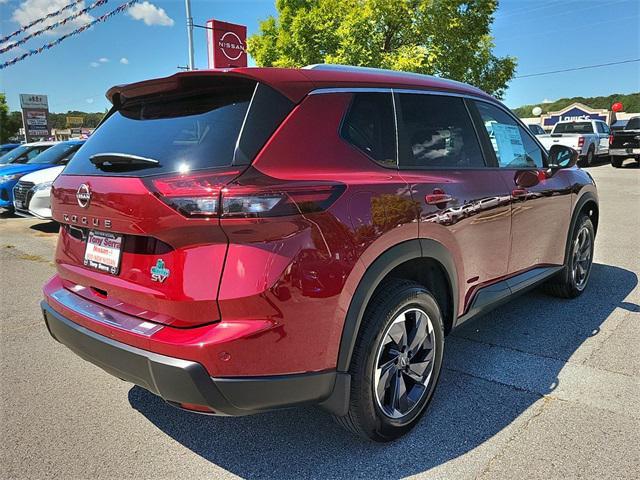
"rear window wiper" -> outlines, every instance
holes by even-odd
[[[124,153],[118,153],[111,152],[107,153],[100,153],[92,155],[89,158],[92,164],[93,164],[99,168],[116,169],[127,169],[131,168],[135,169],[140,168],[157,167],[161,166],[159,161],[155,159]]]

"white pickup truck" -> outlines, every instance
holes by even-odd
[[[536,136],[548,151],[552,146],[557,144],[571,147],[578,151],[580,159],[579,165],[584,166],[590,166],[596,156],[609,156],[609,142],[610,130],[608,125],[604,121],[598,120],[579,120],[575,121],[562,121],[557,123],[550,134]]]

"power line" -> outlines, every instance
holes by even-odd
[[[636,59],[633,59],[621,61],[600,64],[584,66],[565,69],[543,72],[531,74],[522,75],[514,77],[516,79],[533,77],[554,74],[574,71],[583,70],[602,67],[622,64],[626,64],[640,61],[640,57]]]

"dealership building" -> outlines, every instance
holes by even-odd
[[[575,120],[575,121],[586,120],[600,120],[605,121],[608,125],[613,125],[617,122],[624,123],[629,119],[640,114],[636,113],[616,112],[605,109],[594,109],[580,103],[574,103],[556,112],[548,112],[535,117],[520,118],[526,124],[534,124],[539,125],[548,132],[560,121]]]

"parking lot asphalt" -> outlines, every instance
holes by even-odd
[[[620,170],[605,163],[588,169],[598,184],[601,206],[593,270],[588,289],[578,300],[559,300],[535,290],[465,326],[447,338],[444,369],[438,390],[426,416],[410,434],[393,444],[371,444],[346,433],[316,408],[295,409],[241,418],[208,417],[176,410],[142,389],[116,379],[78,357],[49,337],[40,313],[41,285],[54,273],[53,259],[57,230],[52,223],[0,215],[0,390],[1,478],[271,478],[476,478],[638,478],[640,470],[640,293],[640,169],[630,161]]]

